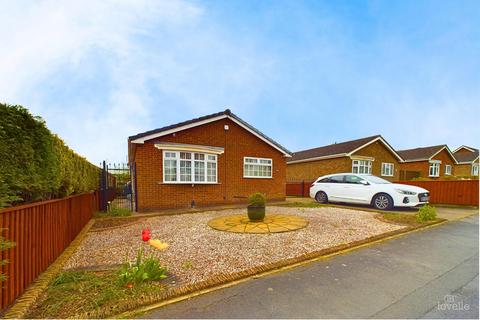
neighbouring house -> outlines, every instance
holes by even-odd
[[[431,178],[435,179],[447,176],[451,176],[455,174],[455,166],[457,162],[454,156],[447,145],[438,145],[436,146],[423,147],[405,150],[397,150],[398,154],[405,160],[400,165],[401,172],[400,173],[400,180],[410,180],[416,178]]]
[[[399,165],[402,160],[400,156],[381,135],[376,135],[370,137],[344,142],[296,152],[287,161],[287,181],[312,181],[323,175],[329,174],[346,172],[359,173],[370,173],[389,180],[398,180],[399,176]]]
[[[264,193],[268,200],[284,200],[286,185],[286,159],[292,155],[289,151],[228,110],[131,136],[128,140],[129,148],[129,161],[133,168],[133,187],[137,211],[150,211],[158,209],[217,205],[246,202],[249,195],[256,192]]]
[[[460,176],[479,176],[479,151],[478,149],[462,145],[453,151],[453,155],[454,155],[458,163],[455,167],[455,175]]]

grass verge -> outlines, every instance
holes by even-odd
[[[386,212],[387,213],[382,213],[377,216],[377,218],[381,220],[386,222],[404,225],[414,227],[420,227],[426,225],[431,224],[432,221],[431,221],[427,221],[421,222],[417,221],[416,216],[411,214],[406,214]],[[445,221],[445,219],[435,219],[434,221]]]
[[[96,310],[101,309],[107,309],[113,314],[117,312],[117,305],[129,300],[141,300],[150,294],[157,293],[164,290],[160,282],[148,282],[137,285],[130,288],[123,287],[117,284],[117,276],[116,271],[104,271],[100,272],[88,271],[66,271],[60,273],[50,284],[43,297],[30,311],[26,317],[29,318],[66,318],[71,317],[76,314],[94,315]]]

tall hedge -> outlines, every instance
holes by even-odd
[[[25,108],[21,106],[4,104],[0,103],[0,208],[22,202],[29,202],[62,197],[94,190],[98,187],[100,169],[72,151],[58,136],[51,133],[42,118],[34,116]]]

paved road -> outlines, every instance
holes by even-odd
[[[158,318],[369,318],[478,318],[479,284],[478,272],[479,268],[478,215],[423,231],[414,233],[389,241],[287,271],[248,281],[233,287],[217,291],[158,309],[141,317]]]

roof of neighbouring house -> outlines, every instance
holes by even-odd
[[[152,130],[137,134],[128,138],[129,142],[134,143],[144,143],[144,141],[150,140],[168,134],[215,121],[226,118],[230,119],[245,129],[258,137],[273,147],[280,151],[286,156],[290,157],[291,152],[287,149],[252,126],[231,112],[229,108],[224,111],[220,112],[196,118],[175,124]]]
[[[476,152],[480,151],[476,148],[471,147],[464,145],[463,145],[459,147],[454,150],[453,151],[454,154],[458,152],[462,149],[465,149],[471,152]]]
[[[455,158],[449,149],[447,145],[443,144],[444,145],[429,146],[403,150],[397,150],[398,154],[407,162],[416,161],[427,161],[432,159],[433,157],[444,149],[449,153],[453,160],[457,160]]]
[[[375,141],[380,140],[385,144],[388,149],[401,161],[402,159],[398,154],[385,140],[381,135],[375,135],[369,137],[343,142],[305,150],[296,152],[293,153],[292,158],[288,159],[288,163],[319,160],[323,158],[331,158],[335,157],[348,156],[350,155],[359,149]]]
[[[465,163],[465,162],[469,163],[475,161],[479,156],[479,150],[475,148],[473,152],[463,153],[454,153],[454,157],[456,158],[457,162],[461,163]]]

